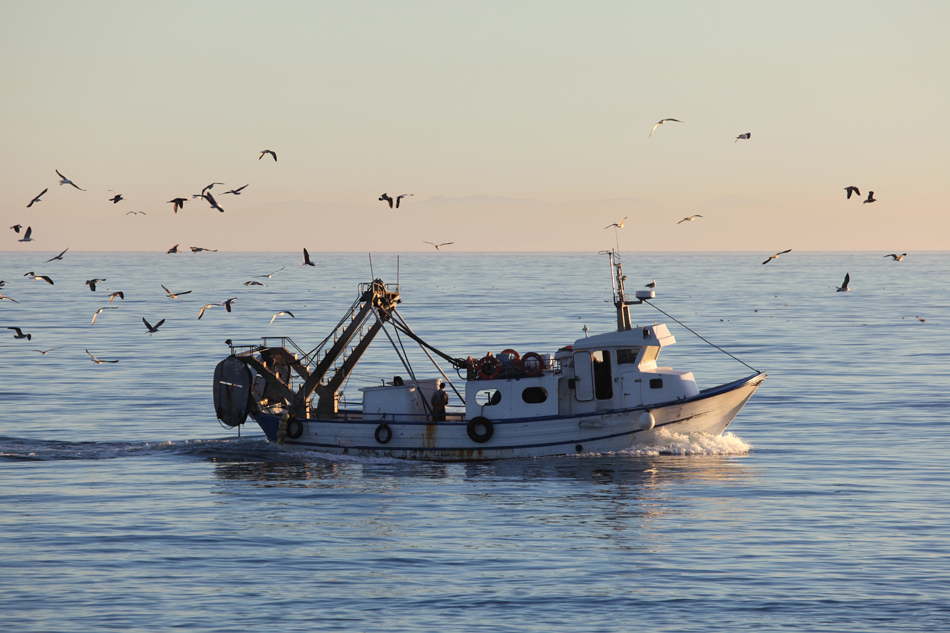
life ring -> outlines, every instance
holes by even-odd
[[[521,359],[520,354],[515,350],[509,348],[502,351],[499,355],[509,354],[513,356],[513,362]]]
[[[471,440],[477,443],[484,443],[490,440],[493,435],[493,423],[485,417],[479,416],[472,419],[467,426],[467,433]],[[480,428],[484,430],[479,431]]]
[[[539,376],[543,373],[544,367],[544,360],[539,353],[532,352],[528,352],[520,361],[527,377],[534,377]],[[529,361],[534,359],[537,363],[537,369],[529,369]]]
[[[483,379],[493,379],[498,377],[502,368],[502,362],[498,359],[490,354],[478,361],[478,374]]]
[[[302,422],[296,418],[290,417],[287,422],[286,429],[287,437],[294,440],[299,439],[302,435],[304,430]]]
[[[375,438],[378,443],[382,444],[386,444],[392,439],[393,433],[391,428],[385,423],[381,423],[375,430]]]

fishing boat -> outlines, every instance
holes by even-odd
[[[214,405],[218,419],[225,427],[238,427],[250,417],[260,426],[269,441],[283,449],[422,460],[467,461],[623,451],[635,445],[655,443],[660,432],[721,434],[765,379],[762,371],[723,385],[700,390],[692,373],[658,365],[662,349],[676,342],[666,325],[632,326],[630,309],[655,298],[653,289],[626,294],[619,253],[608,251],[618,331],[585,336],[552,352],[519,352],[509,349],[475,358],[450,356],[417,336],[399,313],[400,289],[377,279],[359,286],[358,295],[330,335],[308,352],[286,337],[268,337],[254,345],[231,344],[231,354],[217,365],[214,374]],[[341,389],[371,342],[382,333],[396,351],[407,374],[362,390],[361,406],[353,407],[340,400]],[[433,363],[432,376],[419,375],[405,353],[404,339],[417,344]],[[444,389],[450,389],[465,408],[444,410]],[[443,372],[440,359],[452,369]]]

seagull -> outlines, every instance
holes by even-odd
[[[20,230],[22,227],[22,225],[18,224],[12,226],[9,228],[15,231],[15,232],[19,234]]]
[[[178,249],[179,244],[176,244],[167,251],[166,254],[176,254],[180,252]]]
[[[858,188],[858,187],[853,186],[849,186],[843,189],[845,189],[847,193],[847,199],[850,199],[853,193],[857,194],[859,197],[861,194]]]
[[[695,218],[699,218],[704,216],[696,214],[685,218],[676,223],[678,224],[684,222],[692,222]]]
[[[54,284],[53,280],[47,276],[41,275],[35,275],[32,271],[23,275],[29,277],[31,281],[35,282],[38,279],[45,281],[51,285],[55,285]]]
[[[20,303],[14,299],[5,296],[1,294],[0,295],[0,300],[9,300],[15,303]]]
[[[29,208],[35,203],[41,201],[40,198],[48,191],[48,187],[41,192],[41,193],[31,200],[31,201],[27,206],[27,208]]]
[[[663,124],[670,121],[677,122],[682,122],[674,118],[666,118],[659,121],[659,122],[654,125],[649,136],[647,137],[651,137],[653,133],[659,125]]]
[[[393,207],[393,198],[389,197],[387,193],[383,193],[379,199],[380,201],[384,201],[388,202],[390,208],[392,209]]]
[[[58,255],[50,259],[45,261],[44,263],[48,263],[55,260],[62,260],[64,255],[69,249],[67,248]]]
[[[926,322],[925,321],[925,319],[918,316],[914,316],[922,323]]]
[[[229,314],[232,310],[232,303],[238,299],[237,297],[233,297],[224,301],[217,305],[224,306]]]
[[[736,142],[741,139],[747,140],[751,138],[751,133],[745,133],[739,135],[734,142]]]
[[[242,191],[242,190],[249,186],[248,184],[244,185],[244,186],[224,192],[225,193],[221,195],[228,194],[240,195]]]
[[[269,154],[274,158],[275,162],[277,162],[277,156],[275,152],[271,150],[264,150],[260,152],[259,160],[261,160],[262,159],[264,155]]]
[[[91,357],[92,361],[98,365],[105,363],[118,363],[120,360],[101,360],[96,357],[92,354],[86,348],[85,352]]]
[[[126,213],[126,215],[133,214],[137,215],[139,214],[146,215],[146,212],[130,211]]]
[[[423,241],[423,242],[434,246],[436,250],[441,250],[441,246],[449,245],[454,244],[454,242],[444,243],[442,243],[438,244],[426,241]]]
[[[116,195],[114,197],[109,199],[109,201],[113,202],[113,204],[115,204],[124,199],[122,195],[117,193],[116,192],[112,190],[107,190],[112,192]]]
[[[401,194],[396,197],[395,202],[395,208],[399,208],[400,204],[400,200],[405,197],[413,196],[415,194]]]
[[[787,250],[783,251],[770,256],[763,262],[762,263],[763,265],[769,263],[771,260],[776,259],[782,254],[787,254],[785,253],[791,252],[792,248]]]
[[[644,287],[652,289],[655,289],[657,285],[655,279],[654,279],[649,283],[644,286]]]
[[[219,206],[209,191],[209,192],[201,194],[203,198],[210,203],[212,209],[216,209],[220,211],[220,212],[224,212],[223,208]]]
[[[276,272],[279,272],[285,269],[285,266],[277,270],[272,272],[272,273],[266,275],[262,275],[254,276],[254,278],[271,278],[273,274],[276,274]]]
[[[191,246],[193,247],[189,247],[193,253],[196,253],[204,251],[211,252],[217,252],[217,249],[209,249],[201,247],[195,247]]]
[[[273,316],[269,324],[272,324],[277,317],[285,314],[291,317],[291,318],[295,318],[293,314],[289,311],[280,311]]]
[[[158,328],[166,321],[163,319],[158,322],[153,326],[147,322],[143,317],[142,320],[146,327],[150,336],[152,334],[158,332]]]
[[[124,302],[124,293],[121,291],[116,291],[118,292],[114,292],[109,295],[110,299],[109,298],[110,304],[111,304],[114,298],[117,297],[123,300]]]
[[[872,203],[877,201],[874,197],[874,192],[870,190],[867,199],[862,202],[867,203]]]
[[[252,280],[248,281],[243,283],[245,284],[242,285],[249,286],[262,286],[267,287],[267,284],[260,282]]]
[[[32,237],[32,231],[31,226],[28,226],[25,232],[24,237],[18,240],[20,242],[28,242],[33,241]]]
[[[94,292],[96,289],[96,283],[98,282],[102,282],[106,281],[106,279],[102,279],[94,278],[95,279],[87,280],[84,284],[89,286],[90,290]]]
[[[188,294],[192,292],[193,291],[187,291],[176,293],[172,293],[168,288],[163,285],[160,286],[166,291],[166,292],[169,298],[173,298],[173,299],[177,298],[181,295]]]
[[[201,319],[206,309],[220,306],[220,304],[208,304],[204,306],[200,310],[199,314],[198,319]]]
[[[585,324],[582,329],[584,331],[585,335],[585,337],[588,337],[589,327]]]
[[[850,279],[850,275],[851,274],[847,273],[844,279],[842,286],[837,288],[837,292],[850,291],[849,285]]]
[[[214,182],[203,188],[201,194],[196,196],[192,196],[192,198],[201,197],[208,191],[212,189],[214,185],[224,185],[224,183],[216,182]]]
[[[6,329],[10,330],[14,330],[16,333],[14,336],[15,339],[24,339],[30,340],[33,336],[30,334],[24,334],[19,327],[7,327]]]
[[[626,216],[618,223],[614,223],[610,224],[605,227],[605,230],[612,227],[620,228],[624,228],[624,223],[628,216]]]
[[[107,309],[118,309],[118,307],[116,306],[109,306],[107,307],[103,307],[98,309],[94,316],[92,320],[91,325],[94,325],[97,316],[102,312]]]
[[[174,212],[177,214],[178,209],[183,209],[183,206],[187,199],[178,197],[166,202],[174,205]]]
[[[50,352],[55,350],[62,349],[61,347],[55,347],[57,348],[52,348],[45,350],[31,350],[45,355],[46,355]]]
[[[907,254],[908,253],[904,253],[899,255],[895,254],[889,254],[882,257],[890,257],[895,261],[902,261],[902,260]]]
[[[308,252],[306,248],[303,249],[304,262],[299,265],[301,266],[306,265],[311,266],[315,266],[315,265],[310,259],[309,253]]]
[[[60,178],[60,185],[68,184],[79,190],[86,191],[79,187],[75,183],[68,179],[64,176],[57,170],[55,171]]]

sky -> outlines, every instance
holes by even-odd
[[[0,209],[4,223],[0,251],[164,250],[177,243],[231,251],[412,251],[433,248],[423,242],[451,242],[460,251],[580,251],[610,248],[645,251],[942,250],[950,248],[950,203],[943,188],[950,163],[950,3],[942,2],[360,2],[0,2]],[[211,181],[223,214],[197,199],[176,214],[166,200],[196,194]],[[876,192],[873,205],[844,195],[848,185]],[[7,225],[32,225],[35,242],[22,244]],[[378,197],[414,193],[393,210]],[[58,185],[57,169],[88,191]],[[683,122],[662,125],[649,137],[654,123],[670,116]],[[258,158],[262,149],[275,150],[279,161]],[[240,196],[217,193],[249,184]],[[626,216],[623,230],[603,229]],[[47,186],[41,203],[25,205]],[[108,189],[126,198],[113,205]],[[676,224],[693,213],[704,217]]]

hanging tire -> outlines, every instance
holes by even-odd
[[[302,435],[304,430],[302,421],[292,417],[287,420],[287,437],[294,440],[299,439]]]
[[[375,438],[378,443],[383,444],[387,444],[392,438],[393,434],[391,428],[385,423],[381,423],[376,429],[375,434]]]
[[[467,433],[471,440],[477,443],[484,443],[490,440],[493,435],[493,423],[485,417],[479,416],[472,419],[467,426]]]

